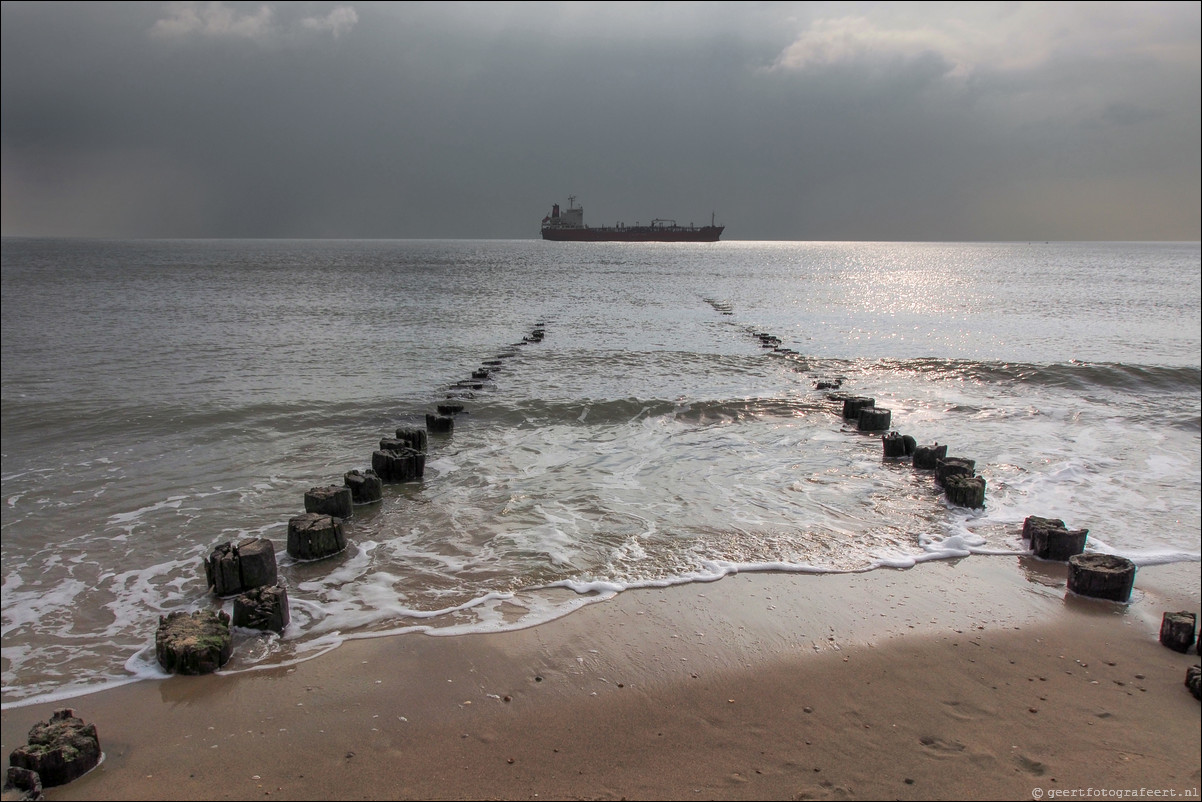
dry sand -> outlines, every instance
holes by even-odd
[[[350,642],[329,655],[289,668],[138,683],[62,703],[9,709],[3,714],[3,752],[22,744],[29,727],[64,705],[98,727],[105,761],[85,778],[47,792],[48,799],[960,799],[1032,799],[1057,793],[1197,796],[1201,780],[1200,705],[1183,686],[1186,668],[1199,660],[1159,646],[1156,633],[1163,611],[1200,611],[1198,564],[1142,568],[1130,606],[1064,596],[1064,566],[1011,557],[977,557],[857,575],[743,574],[708,584],[628,592],[537,628],[502,634],[443,637],[412,635]]]

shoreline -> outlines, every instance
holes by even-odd
[[[1184,686],[1185,671],[1199,656],[1174,653],[1156,642],[1162,612],[1199,609],[1199,573],[1195,562],[1141,567],[1129,606],[1065,595],[1063,565],[1026,558],[976,556],[858,574],[736,574],[712,583],[628,591],[534,628],[500,633],[440,636],[419,633],[347,642],[328,654],[286,668],[137,682],[58,702],[11,708],[2,715],[4,755],[24,743],[29,727],[63,706],[97,726],[105,761],[83,779],[45,791],[47,799],[269,798],[298,799],[605,799],[1032,798],[1033,790],[1170,788],[1179,796],[1202,785],[1199,705]]]

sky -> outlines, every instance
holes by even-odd
[[[0,194],[3,236],[357,238],[536,238],[542,217],[573,195],[591,225],[671,220],[726,225],[724,239],[841,241],[1200,240],[1200,112],[1202,88],[1202,3],[1176,3],[825,3],[398,3],[348,2],[3,3],[0,7]]]

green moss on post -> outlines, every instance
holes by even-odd
[[[101,753],[95,726],[86,723],[77,717],[71,709],[64,708],[55,711],[49,722],[40,722],[30,729],[27,745],[16,748],[10,755],[10,766],[35,773],[41,784],[47,787],[65,784],[81,776],[98,764]]]
[[[192,675],[211,673],[220,668],[232,656],[232,638],[229,627],[230,618],[225,612],[215,613],[209,609],[192,613],[176,612],[160,618],[155,640],[157,661],[169,673]]]

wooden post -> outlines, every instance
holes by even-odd
[[[936,461],[935,472],[935,480],[938,485],[945,485],[947,477],[954,475],[961,475],[972,476],[975,472],[975,460],[945,457]]]
[[[964,507],[977,508],[983,507],[986,484],[985,478],[979,476],[959,475],[948,476],[944,486],[946,497],[951,504]]]
[[[31,728],[26,745],[18,747],[10,754],[10,781],[13,768],[18,772],[17,781],[11,784],[27,786],[26,790],[63,785],[87,773],[99,763],[101,756],[96,727],[75,716],[75,711],[68,708],[56,709],[48,722],[40,722]],[[42,799],[40,793],[35,796],[11,797],[6,787],[3,799],[23,798]],[[19,774],[23,770],[33,774],[36,779]]]
[[[450,433],[453,431],[454,419],[449,416],[437,415],[426,413],[426,427],[428,432],[433,433]]]
[[[1063,527],[1047,526],[1038,526],[1032,528],[1030,543],[1033,555],[1042,559],[1066,562],[1072,556],[1083,553],[1088,535],[1088,529],[1069,530]]]
[[[859,411],[857,423],[858,430],[863,431],[877,431],[889,428],[891,420],[891,410],[873,406],[863,408]]]
[[[1196,630],[1196,617],[1194,613],[1186,611],[1172,613],[1168,612],[1163,614],[1159,637],[1160,643],[1171,649],[1185,654],[1194,643]]]
[[[1114,555],[1091,553],[1075,555],[1069,558],[1068,590],[1080,595],[1126,603],[1133,588],[1136,566],[1128,559]]]
[[[232,626],[281,632],[287,627],[290,620],[288,597],[284,586],[274,585],[256,588],[237,597],[234,602]]]
[[[373,471],[385,482],[405,482],[417,480],[424,475],[425,455],[405,446],[399,445],[399,441],[385,439],[380,445],[391,442],[397,444],[373,452],[372,459]]]
[[[333,485],[312,488],[304,494],[304,508],[306,512],[328,515],[340,518],[349,518],[353,513],[353,500],[351,488],[345,485],[341,486]]]
[[[1034,529],[1042,527],[1048,527],[1060,529],[1066,529],[1065,523],[1059,519],[1044,518],[1039,516],[1028,516],[1024,521],[1022,532],[1022,538],[1026,540],[1032,540]]]
[[[416,427],[401,427],[396,429],[395,435],[396,439],[404,442],[408,447],[420,452],[426,452],[428,447],[427,429]]]
[[[232,656],[232,639],[229,627],[230,619],[225,612],[215,613],[209,609],[192,613],[174,612],[160,619],[155,639],[156,658],[165,671],[176,674],[195,675],[211,673],[221,667]]]
[[[277,567],[273,543],[266,538],[248,538],[235,545],[228,541],[215,547],[204,564],[206,583],[218,597],[226,597],[238,594],[255,587],[273,584],[277,581]]]
[[[325,515],[307,513],[290,519],[288,526],[288,539],[287,552],[294,558],[300,560],[314,560],[332,556],[342,551],[347,546],[341,519]]]
[[[44,789],[38,772],[11,764],[11,760],[2,791],[4,800],[44,800]]]
[[[937,468],[938,460],[945,458],[947,453],[947,446],[936,443],[929,446],[916,446],[913,453],[913,465],[915,469],[929,470],[933,470]]]
[[[849,419],[858,419],[860,412],[863,408],[875,406],[875,399],[867,397],[849,397],[843,399],[843,406],[842,417]]]
[[[883,454],[885,458],[901,458],[906,456],[906,446],[905,439],[898,432],[894,431],[882,436]]]
[[[350,489],[353,503],[358,504],[376,503],[382,500],[382,480],[371,468],[363,472],[353,470],[344,474],[344,484]]]

